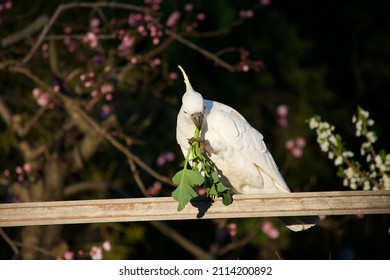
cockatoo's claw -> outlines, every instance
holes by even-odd
[[[205,152],[208,156],[209,155],[214,152],[213,148],[203,139],[201,137],[195,138],[196,137],[192,137],[188,139],[188,142],[191,146],[194,142],[198,142],[199,143],[200,151],[203,155]]]

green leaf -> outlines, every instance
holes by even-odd
[[[227,206],[231,204],[232,204],[233,200],[233,194],[231,190],[229,188],[227,191],[222,194],[222,201],[225,206]]]
[[[230,190],[230,188],[225,187],[220,180],[220,179],[216,171],[213,171],[211,175],[212,175],[213,180],[216,187],[216,189],[218,193],[222,193],[226,191],[226,190]]]
[[[193,188],[193,186],[199,185],[203,184],[204,180],[201,174],[197,171],[187,169],[183,169],[175,174],[175,175],[172,179],[173,182],[178,185],[175,191],[172,192],[172,196],[175,200],[179,202],[178,211],[183,210],[187,203],[193,198],[198,196],[198,195]]]

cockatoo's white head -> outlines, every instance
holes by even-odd
[[[182,72],[184,77],[184,81],[186,85],[186,91],[182,99],[182,110],[185,116],[189,119],[200,129],[202,125],[203,120],[204,102],[202,95],[193,89],[185,72],[181,66],[178,66]]]

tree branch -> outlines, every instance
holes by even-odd
[[[36,19],[25,28],[15,33],[8,36],[2,40],[1,39],[0,45],[0,49],[4,49],[17,43],[30,36],[36,32],[40,29],[49,21],[49,17],[45,15],[42,15]]]
[[[47,35],[54,23],[63,12],[70,9],[77,8],[118,8],[135,11],[145,13],[145,9],[134,5],[122,3],[112,2],[99,2],[93,3],[83,2],[77,3],[63,4],[59,6],[55,12],[50,19],[50,20],[40,34],[36,42],[29,52],[22,61],[22,65],[23,65],[29,62]]]
[[[215,64],[224,68],[231,72],[234,72],[235,70],[233,66],[222,60],[219,57],[212,53],[208,51],[189,41],[180,35],[168,29],[163,30],[165,33],[184,45],[200,53],[207,58],[215,63]]]

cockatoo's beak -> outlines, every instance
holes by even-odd
[[[196,126],[197,127],[200,129],[201,129],[203,121],[203,113],[201,112],[197,113],[195,113],[190,116],[191,119]]]

